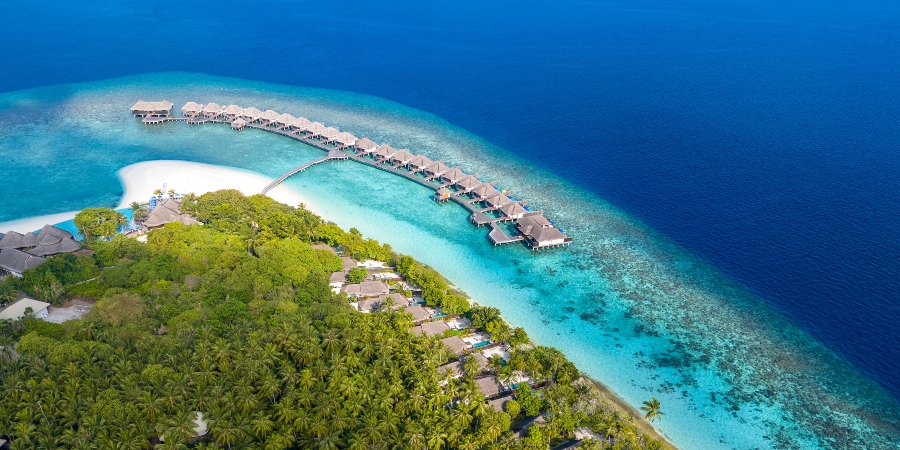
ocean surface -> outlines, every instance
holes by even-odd
[[[658,427],[682,448],[891,448],[899,445],[900,343],[900,2],[665,1],[521,3],[332,2],[318,5],[285,2],[160,2],[14,2],[0,14],[0,152],[0,221],[115,203],[122,192],[114,172],[125,164],[152,159],[182,159],[240,167],[273,176],[318,152],[264,133],[232,133],[223,127],[142,126],[124,113],[137,98],[250,103],[330,122],[364,136],[446,159],[516,192],[549,215],[577,240],[571,249],[533,257],[523,248],[490,248],[481,231],[467,226],[462,208],[434,205],[422,189],[354,164],[323,165],[288,182],[342,227],[354,226],[432,264],[480,302],[497,306],[540,342],[559,347],[581,367],[635,405],[655,394],[667,414]],[[226,79],[185,73],[140,76],[74,85],[58,85],[174,69],[240,78]]]

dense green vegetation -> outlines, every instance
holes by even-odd
[[[596,391],[556,349],[529,346],[523,330],[509,328],[496,309],[473,306],[433,270],[352,231],[347,233],[302,208],[291,208],[261,196],[245,197],[235,190],[187,197],[183,206],[206,224],[202,227],[171,224],[150,233],[146,244],[120,236],[90,243],[94,256],[58,256],[19,279],[7,278],[0,286],[0,297],[13,298],[17,289],[56,303],[75,296],[97,300],[87,317],[59,325],[29,318],[13,323],[0,321],[3,352],[0,359],[0,435],[11,440],[12,448],[145,449],[164,437],[157,449],[210,448],[273,449],[301,448],[410,449],[544,448],[564,440],[576,427],[590,427],[603,437],[584,448],[659,448]],[[469,316],[475,324],[510,341],[514,348],[508,363],[491,362],[500,380],[529,375],[540,389],[522,383],[504,412],[497,412],[485,402],[475,383],[478,367],[469,363],[459,379],[444,378],[436,368],[450,360],[438,339],[410,334],[411,316],[403,312],[363,314],[351,309],[347,297],[330,292],[328,274],[341,270],[341,260],[329,251],[313,249],[309,243],[325,241],[359,258],[375,258],[395,263],[408,280],[422,287],[428,302]],[[543,413],[548,422],[531,428],[520,440],[509,430],[513,421]],[[196,410],[208,419],[209,434],[197,440],[192,429]],[[13,345],[22,356],[15,360],[7,350]]]
[[[88,242],[98,238],[102,238],[109,239],[117,234],[119,227],[127,224],[127,220],[125,216],[118,212],[109,208],[89,208],[78,213],[74,219],[74,223]]]

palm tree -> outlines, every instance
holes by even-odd
[[[644,405],[640,409],[645,412],[645,418],[650,421],[653,421],[657,419],[661,419],[661,416],[665,414],[660,410],[660,403],[655,396],[651,399],[643,402]]]
[[[174,196],[176,193],[174,189],[169,189],[167,192],[170,198],[174,197]]]
[[[153,191],[153,195],[157,196],[161,196],[163,193],[162,189],[157,189]]]

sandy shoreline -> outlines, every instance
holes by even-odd
[[[258,194],[273,179],[257,173],[234,168],[191,162],[173,160],[158,160],[133,164],[120,169],[117,173],[124,188],[124,193],[116,209],[125,208],[135,201],[142,202],[148,201],[153,191],[166,185],[166,190],[173,189],[179,193],[191,193],[199,194],[222,189],[238,189],[246,195]],[[38,230],[45,224],[54,224],[73,219],[78,210],[47,215],[24,218],[0,223],[0,232],[16,231],[23,232]],[[302,197],[280,186],[269,191],[268,196],[279,202],[291,205],[307,204]]]

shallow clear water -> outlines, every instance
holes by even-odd
[[[480,303],[499,307],[511,323],[523,326],[536,341],[562,349],[583,371],[606,384],[634,406],[654,395],[660,399],[666,415],[658,427],[680,447],[692,449],[723,448],[892,448],[900,444],[900,407],[891,396],[751,295],[675,245],[597,197],[430,114],[377,98],[338,91],[297,88],[198,75],[169,73],[0,94],[0,157],[13,163],[0,166],[0,221],[98,205],[114,206],[122,192],[114,171],[133,162],[158,159],[179,159],[240,167],[274,177],[303,161],[321,157],[320,151],[272,134],[252,130],[236,133],[221,125],[188,126],[176,123],[145,127],[127,113],[135,99],[168,99],[180,105],[187,101],[232,103],[306,116],[400,148],[409,148],[494,181],[544,212],[576,239],[570,249],[533,254],[521,246],[492,247],[482,230],[468,225],[466,211],[454,204],[434,204],[426,188],[353,162],[327,162],[288,180],[285,185],[303,195],[323,216],[346,228],[353,227],[435,267]]]

